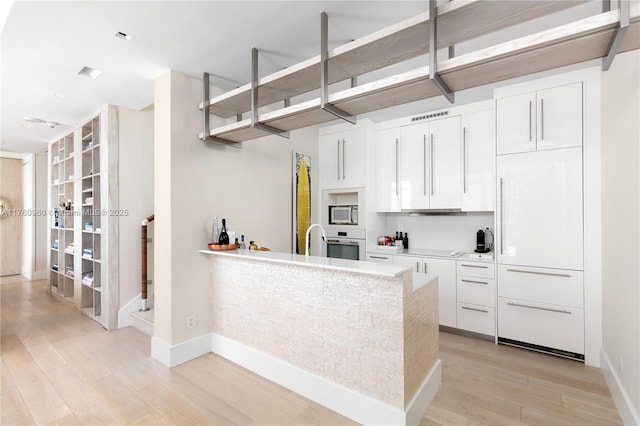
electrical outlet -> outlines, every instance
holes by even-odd
[[[153,284],[153,280],[152,279],[148,279],[150,280],[147,280],[147,285],[151,285]]]
[[[196,321],[195,316],[192,315],[187,317],[187,329],[192,329],[196,327]]]
[[[399,232],[403,232],[404,231],[403,228],[403,224],[398,224],[398,230]]]
[[[147,243],[151,243],[153,242],[153,238],[152,237],[148,237],[147,239]]]

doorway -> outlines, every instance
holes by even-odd
[[[23,226],[22,222],[23,196],[23,172],[22,159],[0,158],[0,276],[17,275],[21,273],[22,263],[22,234]]]

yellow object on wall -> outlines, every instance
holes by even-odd
[[[298,163],[296,179],[296,192],[295,196],[296,208],[296,228],[297,254],[304,254],[306,245],[306,229],[310,226],[311,216],[310,201],[311,201],[309,168],[307,164],[307,156],[296,152],[296,162]]]

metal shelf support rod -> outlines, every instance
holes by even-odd
[[[263,123],[260,123],[258,119],[258,87],[259,89],[258,80],[258,51],[255,47],[251,49],[251,126],[259,129],[268,133],[270,133],[289,139],[289,132],[274,127]]]
[[[321,108],[337,117],[356,125],[356,120],[354,116],[335,106],[329,103],[328,98],[329,98],[328,67],[328,17],[326,13],[322,11],[321,16],[321,65],[320,69],[321,73]],[[356,84],[357,80],[351,79],[352,87]]]
[[[621,44],[625,34],[629,26],[630,18],[630,0],[619,0],[619,6],[620,20],[619,25],[616,29],[607,49],[607,53],[602,62],[602,70],[607,71],[610,67]],[[605,9],[607,6],[603,6]]]
[[[203,141],[214,142],[241,148],[241,143],[217,137],[210,136],[210,114],[209,110],[210,102],[210,74],[204,71],[203,76],[203,106],[202,110],[203,128],[203,132],[199,134],[199,138]]]
[[[438,74],[437,69],[437,0],[429,0],[429,72],[430,80],[448,101],[453,104],[455,100],[454,94],[444,81]]]

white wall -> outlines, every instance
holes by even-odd
[[[298,150],[312,155],[312,191],[318,194],[318,132],[315,127],[292,131],[290,140],[273,136],[245,142],[241,149],[200,141],[197,137],[202,125],[197,105],[201,102],[202,82],[176,72],[170,72],[156,79],[155,88],[155,222],[155,338],[172,345],[210,332],[210,258],[197,252],[209,242],[213,216],[227,218],[228,228],[263,246],[282,252],[291,252],[292,206],[292,150]],[[187,315],[196,315],[196,327],[190,331],[185,328]],[[318,212],[316,205],[312,214],[312,222],[317,222]]]
[[[119,266],[119,308],[123,307],[140,294],[141,268],[141,221],[153,213],[154,154],[153,143],[153,126],[154,112],[152,107],[140,111],[135,111],[122,108],[118,108],[119,120],[119,156],[118,160],[119,168],[119,208],[127,210],[128,214],[119,217],[119,236],[118,240]]]
[[[615,382],[612,391],[619,405],[619,409],[626,424],[638,424],[640,408],[640,151],[640,120],[640,52],[635,51],[617,55],[610,70],[602,74],[602,193],[603,339],[603,368],[609,369]]]
[[[23,159],[22,166],[22,207],[25,212],[32,213],[23,215],[22,220],[22,259],[21,274],[28,279],[33,279],[34,251],[34,241],[35,219],[34,215],[35,197],[35,171],[33,154],[29,154]]]
[[[49,212],[45,215],[37,215],[35,219],[34,244],[34,279],[45,279],[47,276],[47,254],[48,250],[47,241],[47,225],[49,217]],[[47,207],[47,184],[48,162],[47,153],[39,153],[34,155],[35,161],[35,209],[38,211],[46,211]]]

